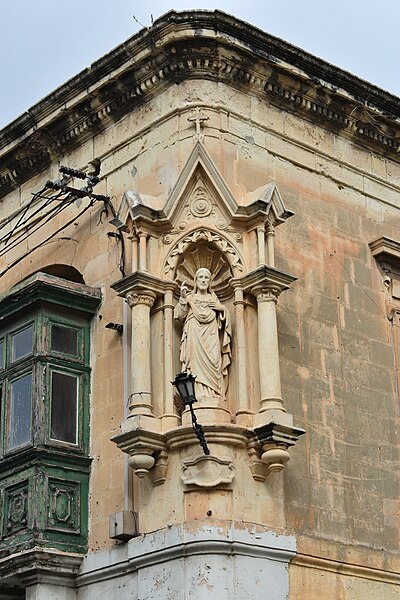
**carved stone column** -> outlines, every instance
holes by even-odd
[[[246,347],[247,349],[244,315],[245,303],[243,290],[238,284],[234,283],[233,286],[235,290],[235,297],[234,302],[236,314],[237,355],[237,400],[236,420],[237,424],[247,424],[248,416],[253,414],[249,409],[247,381],[247,366]]]
[[[139,231],[138,235],[139,239],[139,271],[146,271],[147,269],[147,235],[145,232]]]
[[[281,289],[272,285],[263,285],[254,289],[253,292],[257,299],[258,309],[258,346],[259,362],[260,384],[260,406],[259,413],[269,410],[276,410],[286,412],[282,402],[279,357],[277,324],[276,311],[276,305]]]
[[[263,225],[258,227],[257,228],[258,252],[259,261],[259,265],[263,265],[266,264],[265,247],[265,226]]]
[[[126,299],[132,311],[132,341],[131,364],[131,393],[128,406],[129,410],[128,418],[137,415],[153,416],[151,396],[151,367],[150,344],[150,310],[153,305],[156,295],[152,292],[140,292],[131,292],[126,295]]]
[[[268,264],[271,267],[275,267],[275,253],[274,248],[275,228],[271,221],[267,222],[267,231],[266,235],[267,239]]]
[[[164,366],[164,413],[162,416],[163,424],[163,428],[169,425],[173,427],[178,425],[179,418],[174,408],[174,404],[173,387],[171,383],[175,377],[173,369],[173,295],[172,291],[169,290],[164,293],[163,322],[164,337],[163,344]]]
[[[138,238],[136,235],[132,235],[132,239],[131,237],[132,243],[132,272],[133,272],[137,271],[138,267]]]

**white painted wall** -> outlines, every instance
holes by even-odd
[[[295,538],[288,536],[279,536],[269,532],[260,532],[246,528],[203,526],[194,529],[192,523],[190,531],[182,526],[174,527],[134,539],[128,543],[117,546],[111,551],[95,553],[86,557],[78,579],[77,600],[169,600],[207,600],[211,597],[220,600],[287,600],[289,585],[288,574],[288,564],[295,552]]]

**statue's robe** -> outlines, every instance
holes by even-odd
[[[188,294],[186,302],[180,300],[175,308],[174,317],[180,320],[185,320],[182,334],[180,350],[180,358],[182,365],[182,370],[196,376],[196,397],[219,396],[224,397],[227,388],[228,378],[228,366],[231,361],[231,329],[229,311],[224,307],[222,312],[217,311],[209,306],[209,302],[218,302],[217,296],[212,292],[205,296],[195,293]]]

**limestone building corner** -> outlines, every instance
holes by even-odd
[[[224,600],[393,599],[400,593],[398,436],[400,335],[400,99],[220,11],[170,12],[83,71],[0,132],[0,387],[0,598],[88,600],[102,596],[112,599],[201,599],[216,595]],[[195,384],[178,394],[182,381]]]

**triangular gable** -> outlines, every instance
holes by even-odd
[[[276,226],[283,222],[294,214],[293,212],[286,209],[284,202],[277,186],[273,181],[264,186],[248,194],[247,195],[248,205],[249,212],[254,211],[254,212],[261,211],[268,217],[272,224]]]
[[[238,205],[225,182],[204,146],[200,141],[196,143],[169,196],[164,208],[164,214],[169,220],[173,220],[173,216],[179,208],[179,201],[188,189],[193,180],[196,170],[205,177],[215,190],[217,196],[222,202],[221,209],[232,217],[237,211]]]
[[[161,208],[161,197],[146,196],[131,190],[125,191],[117,216],[110,222],[120,229],[126,230],[129,217],[133,222],[141,220],[162,226],[175,228],[178,224],[193,220],[198,221],[209,216],[208,220],[214,221],[218,229],[225,229],[232,221],[245,223],[249,226],[269,220],[272,225],[277,226],[294,213],[287,210],[276,184],[271,182],[246,195],[247,204],[239,206],[216,166],[202,143],[197,141],[163,208]]]

